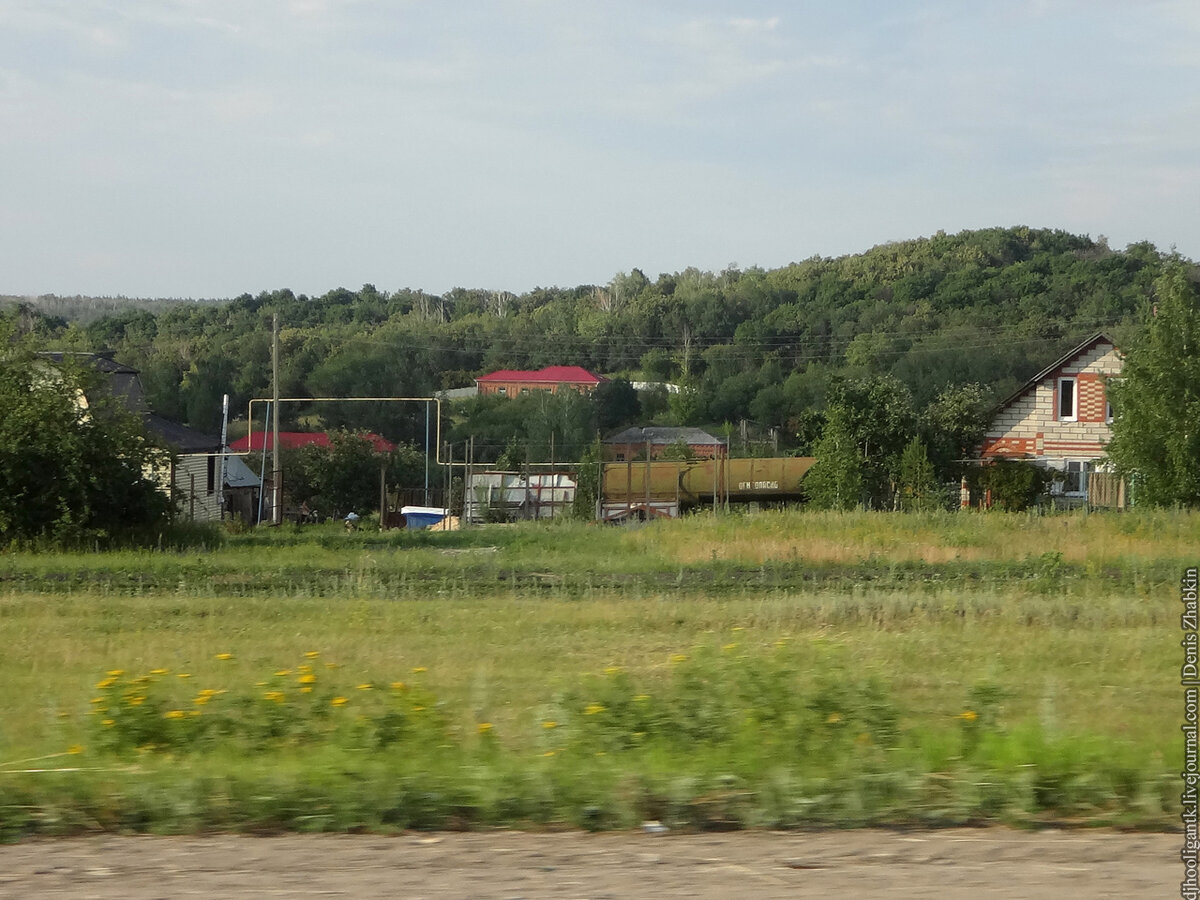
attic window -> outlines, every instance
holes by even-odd
[[[1072,422],[1077,420],[1076,386],[1076,378],[1060,378],[1058,384],[1058,420]]]

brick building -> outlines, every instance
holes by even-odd
[[[658,459],[670,448],[684,448],[694,458],[700,459],[723,458],[728,456],[726,442],[698,428],[690,427],[668,427],[651,426],[647,427],[630,427],[602,441],[604,459],[611,461],[624,461],[646,458],[649,449],[648,459]]]
[[[557,393],[567,389],[582,393],[590,393],[605,379],[577,366],[550,366],[536,371],[512,370],[501,370],[475,379],[479,395],[492,395],[514,397],[537,391]]]
[[[1123,359],[1112,339],[1103,333],[1097,333],[1072,349],[1032,378],[1000,405],[982,441],[981,454],[982,459],[1001,457],[1025,459],[1063,473],[1055,489],[1067,496],[1087,496],[1088,477],[1105,455],[1105,446],[1111,438],[1112,409],[1107,397],[1105,380],[1120,374]]]

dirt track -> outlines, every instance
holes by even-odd
[[[1081,831],[1028,833],[999,829],[958,829],[929,832],[853,831],[808,834],[748,832],[720,835],[533,833],[513,832],[379,836],[183,837],[91,837],[0,846],[0,896],[97,898],[252,897],[535,898],[759,898],[838,897],[955,898],[1159,898],[1179,895],[1181,837]]]

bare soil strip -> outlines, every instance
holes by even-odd
[[[327,835],[159,837],[107,836],[35,841],[0,847],[0,897],[72,897],[76,898],[289,897],[490,898],[505,900],[687,897],[691,900],[750,898],[958,898],[1121,898],[1125,900],[1178,896],[1180,835],[1076,831],[1027,832],[990,828],[929,831],[854,830],[816,833],[742,832],[725,834],[561,833],[485,832],[375,836]]]

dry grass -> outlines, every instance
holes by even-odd
[[[751,516],[723,517],[705,516],[665,523],[627,536],[626,544],[632,551],[656,553],[685,565],[717,559],[752,564],[780,561],[845,564],[874,560],[936,564],[954,561],[1021,560],[1056,551],[1067,562],[1101,565],[1118,560],[1188,559],[1200,543],[1200,516],[1168,512],[1121,516],[1077,513],[1048,516],[960,513],[901,515],[885,513],[832,513],[786,512]]]

